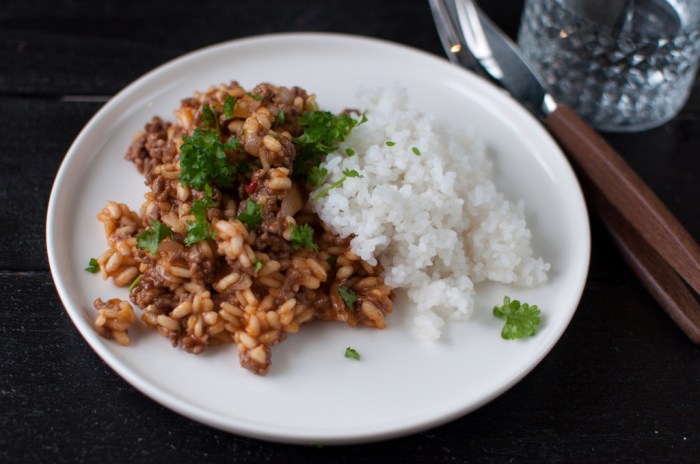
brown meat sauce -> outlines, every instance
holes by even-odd
[[[113,278],[118,286],[132,285],[129,299],[143,310],[142,321],[191,353],[199,353],[211,344],[236,343],[242,366],[263,375],[270,367],[270,347],[312,320],[338,321],[375,328],[385,328],[384,316],[392,311],[393,292],[381,278],[382,267],[369,265],[351,252],[349,236],[343,238],[328,230],[309,206],[309,194],[313,189],[302,172],[295,172],[296,147],[293,141],[305,131],[298,117],[316,108],[315,97],[299,87],[286,88],[262,83],[249,92],[233,81],[181,101],[174,124],[155,116],[132,141],[125,158],[134,163],[149,189],[139,215],[112,201],[97,216],[104,224],[110,248],[98,259],[103,276]],[[179,164],[184,137],[205,126],[205,106],[214,111],[218,133],[223,143],[234,137],[239,141],[239,149],[226,149],[227,162],[238,167],[232,183],[223,187],[212,185],[209,194],[181,184]],[[194,200],[211,200],[206,212],[211,237],[188,246],[185,242],[189,225],[194,221],[191,211]],[[154,220],[167,225],[173,234],[161,241],[155,255],[139,247],[137,238]],[[311,226],[317,250],[296,246],[290,241],[293,229],[303,225]],[[250,231],[238,218],[249,200],[261,207],[262,220]],[[340,286],[358,297],[350,308],[339,293]],[[232,115],[226,115],[223,107],[235,98]],[[134,284],[126,280],[134,274],[140,276]]]

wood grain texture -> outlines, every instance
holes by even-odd
[[[696,293],[700,293],[700,247],[684,227],[639,176],[606,141],[569,108],[564,105],[560,106],[545,118],[545,123],[555,137],[566,151],[575,167],[585,174],[611,205],[660,256],[683,277]]]
[[[523,381],[483,408],[434,430],[376,444],[335,447],[303,447],[268,443],[213,430],[165,409],[124,382],[89,347],[69,320],[53,286],[45,256],[44,231],[46,205],[55,172],[74,137],[102,103],[64,98],[68,95],[111,95],[147,70],[183,53],[215,42],[258,33],[308,29],[348,32],[389,39],[442,55],[426,1],[383,2],[369,1],[253,2],[138,2],[70,0],[36,1],[5,0],[0,11],[0,293],[2,297],[0,328],[0,463],[165,462],[327,463],[406,462],[455,463],[527,462],[544,463],[637,462],[679,463],[694,462],[700,453],[700,348],[690,343],[631,274],[599,220],[592,218],[592,263],[584,296],[571,324],[552,352]],[[700,237],[700,181],[700,91],[696,89],[681,115],[663,127],[642,133],[605,136],[695,237]],[[513,36],[515,32],[522,2],[491,0],[481,6]]]

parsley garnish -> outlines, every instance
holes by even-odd
[[[315,251],[318,251],[318,247],[313,241],[313,236],[314,230],[307,224],[303,224],[305,225],[299,226],[295,225],[291,232],[290,240],[292,244],[292,248],[295,250],[302,248],[309,248]]]
[[[350,169],[346,169],[342,171],[345,175],[346,177],[351,178],[361,178],[365,177],[358,172],[358,171]]]
[[[263,264],[262,260],[256,260],[254,266],[254,270],[256,274],[257,274],[259,270],[263,267],[264,263]]]
[[[128,290],[130,293],[143,278],[144,276],[145,275],[141,274],[136,277],[136,278],[131,284],[128,289]]]
[[[534,335],[537,327],[540,322],[540,311],[536,305],[531,306],[526,303],[521,303],[517,300],[511,300],[505,295],[502,306],[494,306],[493,311],[494,317],[505,318],[506,322],[501,332],[502,339],[516,339]]]
[[[329,171],[325,168],[317,166],[313,166],[310,171],[307,179],[309,183],[315,187],[322,185]]]
[[[215,130],[204,130],[200,128],[196,128],[191,136],[183,136],[184,141],[180,148],[181,152],[180,162],[181,172],[179,176],[180,182],[197,190],[203,191],[206,185],[214,184],[220,187],[229,186],[236,171],[236,167],[228,163],[225,148],[233,149],[232,140],[236,141],[233,145],[237,144],[237,138],[229,139],[227,145],[221,144],[219,132]]]
[[[247,95],[257,101],[260,101],[264,99],[264,95],[254,94],[248,91]]]
[[[251,198],[247,198],[246,200],[245,209],[237,217],[238,220],[245,224],[248,230],[253,230],[259,225],[262,220],[262,213],[263,207],[255,202]]]
[[[311,199],[311,202],[315,202],[317,200],[321,197],[326,195],[329,191],[339,186],[349,178],[360,178],[365,177],[358,172],[358,171],[350,169],[344,169],[343,172],[344,176],[340,179],[332,184],[328,187],[324,189]]]
[[[326,154],[330,152],[336,147],[338,143],[344,141],[346,137],[354,127],[359,123],[346,114],[336,116],[330,112],[318,111],[306,111],[299,119],[299,124],[306,127],[303,134],[293,141],[304,150],[314,153],[321,153]]]
[[[396,143],[392,141],[385,141],[386,145],[390,147],[396,145]]]
[[[420,150],[416,147],[412,147],[412,152],[417,156],[421,156],[421,154]]]
[[[155,256],[160,242],[164,239],[172,236],[172,230],[166,225],[156,220],[151,219],[150,222],[150,227],[146,229],[136,237],[138,249],[149,251],[151,255]]]
[[[184,240],[185,245],[190,246],[196,243],[207,239],[212,236],[209,232],[210,225],[207,219],[207,209],[211,207],[216,206],[216,202],[213,201],[209,195],[205,199],[193,201],[190,213],[195,217],[195,221],[187,220],[187,228],[186,226],[187,235]]]
[[[89,261],[88,267],[84,268],[86,269],[84,270],[92,273],[96,273],[100,270],[98,261],[95,258],[91,258]]]
[[[218,119],[216,115],[209,105],[204,105],[202,108],[202,112],[201,121],[205,127],[218,129]]]
[[[284,124],[285,120],[285,114],[283,110],[281,109],[280,108],[275,119],[275,124],[279,125]]]
[[[347,148],[345,151],[346,155],[349,157],[351,157],[355,155],[356,154],[355,150],[351,148]]]
[[[223,112],[226,119],[230,119],[233,118],[234,110],[237,100],[237,99],[229,95],[227,95],[224,102],[223,107]]]
[[[349,347],[347,347],[345,353],[345,357],[349,359],[357,360],[357,361],[361,360],[361,357],[358,351],[353,348]]]
[[[358,298],[354,292],[341,286],[338,287],[338,291],[346,306],[350,311],[355,309],[354,305]]]
[[[235,137],[231,137],[223,144],[224,148],[232,150],[239,150],[241,147],[239,139]]]
[[[294,139],[297,149],[297,155],[293,164],[293,169],[296,174],[306,174],[312,166],[319,166],[324,156],[336,148],[339,142],[343,141],[353,128],[359,123],[346,114],[337,116],[329,112],[319,111],[307,111],[301,115],[298,121],[305,129],[302,135]]]

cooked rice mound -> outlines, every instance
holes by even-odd
[[[271,347],[313,320],[338,321],[380,329],[386,327],[385,315],[392,311],[393,292],[381,276],[382,266],[362,259],[350,249],[350,240],[326,228],[306,202],[312,189],[304,175],[295,173],[296,139],[304,130],[298,120],[304,112],[316,109],[314,98],[302,89],[260,84],[248,92],[234,81],[187,98],[175,112],[175,124],[155,117],[135,136],[126,156],[144,176],[148,191],[138,214],[122,203],[109,201],[97,217],[104,225],[108,248],[97,260],[104,279],[111,278],[117,287],[130,287],[130,301],[140,308],[142,322],[191,354],[201,353],[208,345],[236,343],[241,365],[257,374],[266,374],[271,364]],[[239,143],[225,146],[225,162],[239,167],[230,186],[211,186],[209,192],[193,189],[180,180],[183,141],[198,128],[214,126],[222,145],[237,137]],[[100,334],[128,345],[127,329],[135,321],[131,305],[115,298],[106,303],[98,299],[96,327]],[[154,254],[139,246],[138,237],[157,220],[173,232],[160,241]],[[206,200],[207,239],[188,244],[188,228],[197,221],[192,204]],[[295,246],[290,240],[296,227],[310,227],[315,248]],[[250,200],[261,207],[261,222],[250,229],[240,218]],[[356,299],[349,307],[339,292],[350,292]],[[205,120],[212,109],[217,121]]]
[[[529,287],[546,281],[549,265],[533,254],[522,202],[511,203],[498,191],[492,179],[492,164],[488,158],[483,142],[474,137],[447,133],[429,116],[408,107],[406,91],[396,86],[364,92],[360,97],[360,107],[366,110],[367,122],[358,126],[323,163],[331,180],[342,179],[344,170],[355,170],[363,176],[350,178],[312,204],[324,223],[340,236],[352,236],[352,251],[372,265],[379,263],[385,270],[383,276],[388,285],[407,289],[408,296],[418,309],[414,327],[428,340],[440,337],[446,319],[464,319],[474,307],[474,284],[486,280]]]

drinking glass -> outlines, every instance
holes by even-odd
[[[663,124],[678,113],[687,99],[694,82],[700,55],[700,0],[526,0],[517,41],[527,59],[540,71],[549,90],[557,100],[564,102],[595,127],[604,131],[627,132],[643,130]]]

